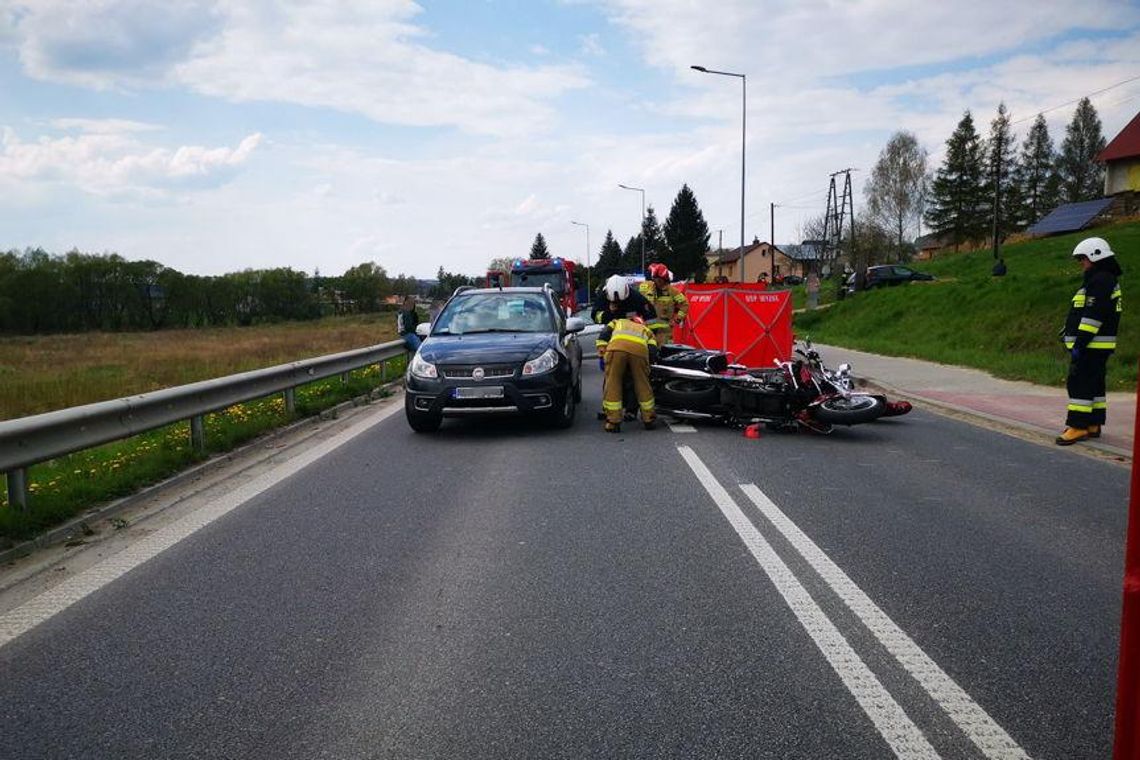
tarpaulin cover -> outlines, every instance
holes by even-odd
[[[685,284],[684,290],[689,302],[689,314],[683,326],[674,329],[673,341],[707,349],[721,350],[729,353],[732,362],[752,367],[771,367],[775,360],[788,360],[792,354],[793,341],[791,292],[786,290],[768,291],[763,283],[728,284]]]

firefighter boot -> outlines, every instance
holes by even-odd
[[[620,423],[607,421],[604,426],[605,432],[610,433],[621,433],[621,427]]]
[[[644,429],[649,430],[654,430],[657,426],[657,422],[656,418],[649,419],[643,420]]]
[[[1079,441],[1089,438],[1089,430],[1082,428],[1066,427],[1062,434],[1055,439],[1056,445],[1066,446],[1071,445]]]
[[[1091,425],[1087,429],[1089,439],[1101,438],[1101,425]]]

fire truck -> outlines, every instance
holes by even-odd
[[[575,262],[560,258],[546,259],[516,259],[512,261],[509,274],[495,269],[487,272],[487,287],[509,286],[538,287],[548,283],[569,315],[574,313],[577,305],[574,283]]]

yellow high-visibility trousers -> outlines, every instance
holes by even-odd
[[[623,380],[627,373],[631,376],[642,419],[645,423],[655,420],[655,402],[649,378],[649,363],[647,358],[618,349],[608,348],[605,354],[605,370],[603,392],[603,408],[608,423],[620,423],[623,419]]]

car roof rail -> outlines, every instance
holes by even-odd
[[[475,287],[471,285],[459,285],[454,291],[452,295],[454,297],[464,292],[475,289]]]

